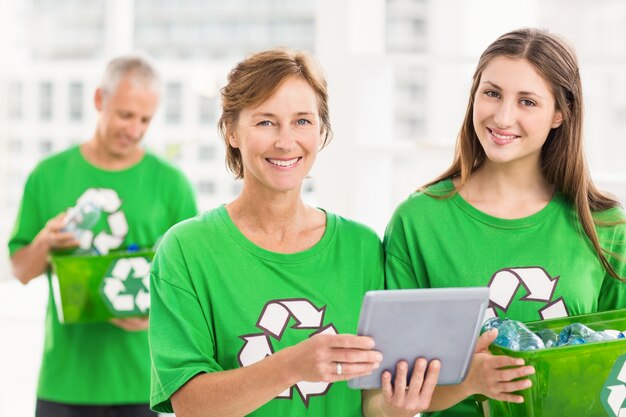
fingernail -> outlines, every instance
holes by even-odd
[[[523,359],[519,359],[515,361],[516,365],[524,365],[524,363],[525,363]]]
[[[383,355],[381,353],[377,353],[375,356],[375,360],[378,362],[381,362],[383,358]]]
[[[379,362],[375,362],[373,365],[373,368],[376,369],[380,367],[380,363]]]
[[[524,398],[522,397],[520,398],[519,398],[515,401],[518,403],[522,403],[524,402]]]
[[[523,386],[524,388],[528,388],[532,386],[532,382],[529,380],[525,380]]]

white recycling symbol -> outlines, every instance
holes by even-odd
[[[616,417],[626,417],[626,407],[622,407],[626,401],[626,362],[625,360],[617,377],[618,382],[619,380],[622,384],[615,385],[607,387],[610,392],[607,399],[607,403],[613,412]]]
[[[247,366],[255,363],[274,353],[271,338],[281,340],[291,317],[297,322],[292,328],[297,329],[315,329],[308,337],[318,334],[338,334],[336,329],[331,323],[323,327],[323,320],[326,307],[318,308],[308,300],[303,298],[292,299],[270,300],[264,307],[256,325],[263,333],[250,334],[239,337],[245,342],[238,355],[238,361],[241,366]],[[301,381],[278,395],[277,398],[292,399],[294,388],[298,393],[307,408],[311,397],[326,395],[332,383]]]
[[[114,310],[118,312],[127,313],[146,313],[150,306],[149,283],[150,264],[146,258],[142,257],[135,257],[133,258],[124,258],[117,260],[110,273],[110,276],[105,277],[103,281],[102,292]],[[143,287],[138,290],[136,294],[131,294],[125,293],[127,289],[127,280],[141,280]]]
[[[545,269],[538,267],[523,267],[521,268],[505,268],[498,271],[493,275],[489,284],[490,292],[490,298],[489,307],[485,315],[485,320],[497,316],[496,307],[505,312],[507,311],[514,299],[515,294],[520,286],[524,286],[527,291],[527,295],[522,298],[521,301],[543,301],[547,305],[538,311],[543,319],[565,317],[569,316],[567,307],[562,297],[552,300],[559,277],[552,278]]]
[[[88,188],[77,201],[77,205],[88,203],[93,204],[101,209],[103,213],[107,213],[107,221],[111,234],[105,231],[101,231],[94,237],[93,231],[89,230],[84,231],[80,237],[80,247],[83,249],[90,249],[92,245],[101,255],[108,254],[110,250],[119,248],[123,242],[128,232],[128,224],[124,213],[120,209],[122,203],[116,191],[112,189],[98,188]]]

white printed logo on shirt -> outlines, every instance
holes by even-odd
[[[318,308],[309,300],[302,298],[271,300],[264,305],[256,325],[262,332],[239,336],[245,342],[238,355],[238,361],[241,366],[247,366],[255,363],[274,353],[272,343],[273,339],[280,341],[292,317],[296,322],[292,329],[307,331],[313,330],[308,337],[318,334],[339,334],[333,324],[323,325],[326,306]],[[278,395],[276,399],[293,399],[294,390],[298,393],[307,408],[311,397],[326,395],[332,383],[301,381]]]
[[[122,202],[115,190],[103,188],[89,188],[77,199],[77,205],[90,203],[100,208],[106,217],[106,221],[109,231],[103,230],[96,235],[90,230],[84,232],[80,238],[80,247],[83,249],[89,249],[93,246],[99,254],[106,255],[111,250],[119,248],[123,242],[128,232],[128,224],[124,213],[121,209]]]
[[[559,280],[559,276],[552,278],[544,268],[533,266],[535,267],[522,267],[504,268],[494,273],[488,285],[490,289],[490,298],[489,305],[484,320],[497,316],[497,309],[506,313],[511,305],[520,286],[524,287],[527,293],[519,302],[534,301],[544,302],[545,306],[538,311],[542,319],[547,319],[570,316],[565,300],[561,297],[554,299],[555,290]]]

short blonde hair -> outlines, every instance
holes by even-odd
[[[277,90],[283,81],[292,76],[299,76],[308,83],[314,91],[317,98],[319,115],[321,124],[321,133],[324,137],[322,143],[322,148],[328,144],[332,137],[328,107],[327,84],[321,69],[311,54],[307,52],[281,48],[276,48],[255,53],[236,65],[228,76],[228,84],[221,89],[222,105],[222,114],[218,123],[218,129],[226,146],[226,163],[229,170],[234,173],[237,179],[244,177],[242,159],[239,149],[232,147],[228,140],[235,128],[240,114],[243,109],[255,107],[271,97]]]

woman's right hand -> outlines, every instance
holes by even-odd
[[[497,329],[493,329],[481,335],[478,341],[467,378],[462,384],[467,386],[468,396],[474,394],[480,394],[496,400],[518,403],[523,402],[523,397],[512,393],[529,388],[532,384],[528,378],[519,379],[534,374],[536,370],[531,366],[524,366],[524,360],[507,356],[494,355],[487,349],[497,336]]]
[[[275,355],[284,355],[287,359],[287,365],[291,371],[293,384],[301,381],[318,382],[334,382],[367,375],[379,367],[382,360],[382,354],[374,349],[374,340],[370,337],[345,334],[318,334],[289,348],[283,349]]]

